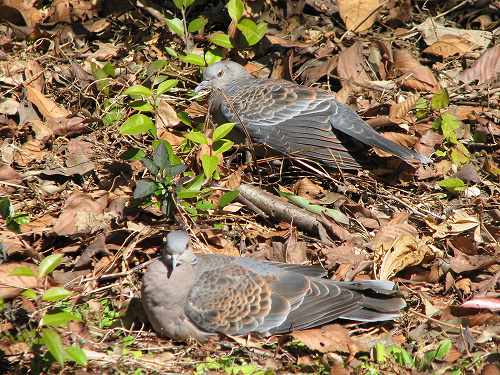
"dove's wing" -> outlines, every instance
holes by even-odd
[[[425,159],[420,155],[385,138],[373,129],[348,107],[335,101],[334,96],[326,91],[297,85],[286,81],[247,79],[237,81],[225,91],[226,99],[220,107],[224,116],[232,121],[242,123],[256,140],[284,153],[315,159],[331,165],[349,169],[356,169],[361,167],[351,153],[357,146],[345,134],[367,145],[378,147],[408,161]]]

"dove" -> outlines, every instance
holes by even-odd
[[[258,79],[249,74],[244,67],[230,60],[226,60],[212,64],[205,69],[202,82],[195,88],[196,92],[211,90],[211,110],[217,120],[223,120],[235,123],[256,142],[266,145],[283,154],[315,160],[333,168],[350,169],[361,169],[366,163],[366,150],[360,153],[360,142],[365,145],[377,147],[392,154],[409,163],[418,162],[426,164],[432,160],[414,151],[399,145],[385,138],[372,128],[347,106],[336,101],[334,95],[328,91],[299,85],[285,80]]]
[[[263,261],[242,257],[235,257],[213,254],[195,255],[192,251],[188,235],[183,231],[173,231],[168,233],[160,258],[152,262],[144,274],[141,295],[142,304],[150,323],[158,335],[181,341],[193,339],[203,342],[213,335],[222,334],[230,336],[247,335],[251,333],[266,336],[311,328],[325,324],[339,318],[363,322],[380,322],[396,319],[405,304],[392,282],[380,280],[353,282],[340,282],[322,278],[326,272],[320,267],[309,266]]]

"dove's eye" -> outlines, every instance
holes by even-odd
[[[219,78],[223,76],[224,72],[225,71],[221,70],[217,73],[217,75]]]

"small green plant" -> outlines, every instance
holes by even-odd
[[[270,370],[264,370],[253,364],[247,364],[243,362],[242,364],[237,364],[237,359],[227,356],[216,359],[210,357],[204,362],[197,365],[195,370],[195,374],[200,375],[207,374],[205,373],[215,371],[219,373],[224,373],[230,375],[271,375],[275,373]]]
[[[25,298],[35,300],[39,300],[49,304],[45,312],[40,321],[40,327],[27,342],[34,345],[39,344],[45,346],[54,359],[62,366],[65,362],[70,361],[82,366],[86,366],[87,358],[85,353],[77,344],[70,346],[65,346],[56,328],[61,327],[66,327],[71,321],[81,321],[82,317],[78,312],[74,311],[71,305],[65,301],[74,294],[72,292],[62,287],[51,287],[40,292],[32,289],[26,289],[20,294]],[[53,254],[43,259],[39,264],[36,273],[32,268],[25,266],[21,266],[14,269],[11,274],[13,276],[28,276],[42,278],[51,274],[62,262],[63,256],[59,254]]]
[[[10,202],[9,198],[5,197],[0,197],[0,216],[5,220],[7,228],[12,231],[18,233],[20,232],[20,225],[29,223],[30,220],[28,215],[23,213],[16,213],[13,207]]]
[[[229,50],[234,48],[234,43],[229,34],[220,31],[214,32],[208,35],[207,40],[213,45],[208,50],[201,55],[197,53],[194,46],[192,33],[204,34],[205,28],[209,20],[202,16],[200,16],[188,22],[186,18],[186,10],[196,2],[193,0],[174,0],[174,4],[181,14],[181,18],[176,17],[166,19],[167,26],[171,32],[179,36],[184,40],[185,50],[183,54],[178,54],[173,48],[167,48],[167,52],[172,56],[186,63],[201,66],[209,65],[221,60],[224,55],[220,48]],[[263,38],[267,31],[267,24],[264,22],[256,22],[249,18],[242,18],[245,11],[245,3],[241,0],[229,0],[226,6],[229,15],[232,22],[243,36],[245,44],[244,47],[250,47],[256,44]]]

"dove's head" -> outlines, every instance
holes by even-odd
[[[164,248],[162,250],[162,255],[167,264],[169,271],[169,276],[174,271],[177,264],[192,264],[196,263],[196,258],[192,252],[189,238],[188,234],[184,231],[172,231],[167,234],[166,241]]]
[[[229,60],[224,60],[208,66],[204,71],[203,76],[203,80],[195,89],[196,93],[205,89],[214,88],[222,89],[236,80],[243,78],[251,78],[252,76],[248,73],[244,67],[237,63]]]

